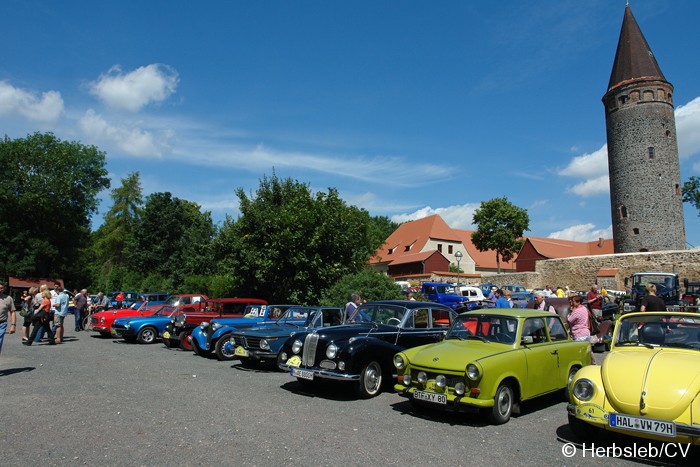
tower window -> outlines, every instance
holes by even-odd
[[[679,184],[675,184],[675,192],[677,196],[681,196],[681,190]]]
[[[639,228],[633,228],[633,231],[634,235],[639,235]]]
[[[671,133],[670,130],[666,130],[665,134],[667,138],[668,137],[669,137]]]
[[[629,99],[629,96],[627,95],[623,95],[618,98],[620,104],[622,105],[626,104]]]
[[[648,158],[651,160],[653,160],[655,156],[655,151],[654,147],[648,147]]]
[[[624,206],[620,206],[619,210],[620,216],[622,219],[626,219],[628,216],[628,212],[626,206],[622,205]]]

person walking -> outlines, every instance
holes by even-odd
[[[28,341],[23,342],[24,345],[31,346],[39,331],[43,327],[49,338],[49,345],[56,345],[55,337],[50,325],[51,301],[51,294],[46,288],[42,294],[42,301],[34,316],[34,327]]]
[[[16,330],[16,318],[14,302],[12,298],[5,293],[5,285],[0,282],[0,351],[1,353],[5,333],[13,334]],[[9,332],[8,329],[8,319],[9,321]]]
[[[30,287],[25,298],[23,295],[23,308],[25,305],[27,310],[23,316],[22,341],[27,341],[29,337],[32,320],[34,313],[34,304],[35,296],[38,290],[36,287]]]
[[[75,322],[74,324],[75,328],[75,332],[80,332],[78,331],[84,330],[83,325],[83,320],[85,312],[87,305],[87,289],[82,289],[79,293],[75,295],[74,300],[74,312]]]
[[[64,334],[64,321],[68,311],[68,296],[62,286],[58,285],[54,290],[57,292],[56,309],[54,316],[54,320],[56,331],[55,343],[62,343]]]

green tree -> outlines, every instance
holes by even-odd
[[[0,237],[4,253],[0,257],[0,276],[13,275],[47,277],[62,277],[70,287],[79,287],[87,281],[86,269],[80,261],[85,258],[84,249],[90,247],[90,228],[91,216],[97,211],[98,193],[110,185],[105,166],[105,153],[92,146],[87,146],[77,142],[62,141],[51,133],[35,133],[24,138],[12,140],[6,136],[0,143],[0,166],[2,170],[2,179],[0,183]]]
[[[139,172],[134,172],[121,180],[121,186],[112,190],[111,195],[113,203],[109,211],[105,214],[103,225],[94,233],[95,243],[94,249],[99,266],[100,288],[107,290],[126,288],[132,289],[137,287],[133,284],[129,284],[126,277],[130,272],[126,270],[127,258],[125,253],[127,245],[132,239],[134,231],[139,222],[143,203],[142,192]],[[135,277],[131,280],[139,281]],[[116,277],[116,281],[111,278]]]
[[[144,275],[156,275],[148,281],[152,284],[160,283],[156,276],[171,279],[174,288],[180,287],[187,276],[210,274],[214,267],[213,256],[213,240],[216,230],[209,212],[201,212],[199,204],[174,197],[168,192],[158,192],[148,196],[140,217],[135,226],[132,237],[126,249],[129,268],[137,271]]]
[[[264,298],[271,302],[318,303],[323,291],[346,274],[360,271],[384,240],[367,212],[345,203],[332,188],[325,192],[312,193],[307,185],[291,179],[280,180],[274,173],[271,178],[264,177],[254,195],[248,196],[242,188],[237,191],[241,214],[237,220],[227,219],[220,231],[216,249],[223,271],[235,278],[237,293]]]
[[[510,261],[522,245],[521,237],[525,231],[529,229],[529,217],[526,210],[511,204],[506,197],[502,197],[483,202],[473,215],[473,223],[477,226],[477,230],[473,232],[471,238],[475,247],[480,251],[495,250],[498,272],[500,274],[500,260]]]
[[[383,274],[368,269],[364,269],[357,273],[346,275],[323,294],[321,304],[327,306],[344,306],[349,300],[352,293],[359,293],[363,299],[368,301],[381,300],[401,299],[405,298],[402,294],[399,286],[389,277]]]
[[[695,176],[691,176],[688,181],[685,182],[682,188],[682,200],[694,206],[698,210],[698,214],[700,217],[700,177]]]

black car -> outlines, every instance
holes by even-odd
[[[360,397],[370,398],[379,394],[386,379],[394,378],[393,356],[404,349],[440,341],[457,314],[447,306],[432,302],[404,301],[378,301],[362,304],[348,320],[348,324],[298,333],[286,341],[279,354],[278,366],[298,379],[299,383],[306,384],[325,379],[351,382]]]

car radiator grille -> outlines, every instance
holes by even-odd
[[[454,387],[457,382],[465,382],[465,378],[461,376],[457,376],[444,373],[439,373],[427,371],[425,371],[428,380],[434,380],[440,374],[444,375],[446,378],[446,383],[448,387]],[[414,381],[418,381],[417,376],[421,370],[411,369],[411,376]]]
[[[241,337],[243,347],[247,349],[259,349],[260,347],[260,341],[263,339],[259,337],[242,336],[242,339]]]
[[[306,336],[302,353],[302,363],[306,366],[313,366],[315,362],[315,357],[319,336],[315,333],[311,333]]]
[[[90,322],[90,323],[94,325],[98,324],[99,321],[98,318],[94,317],[91,317]]]

